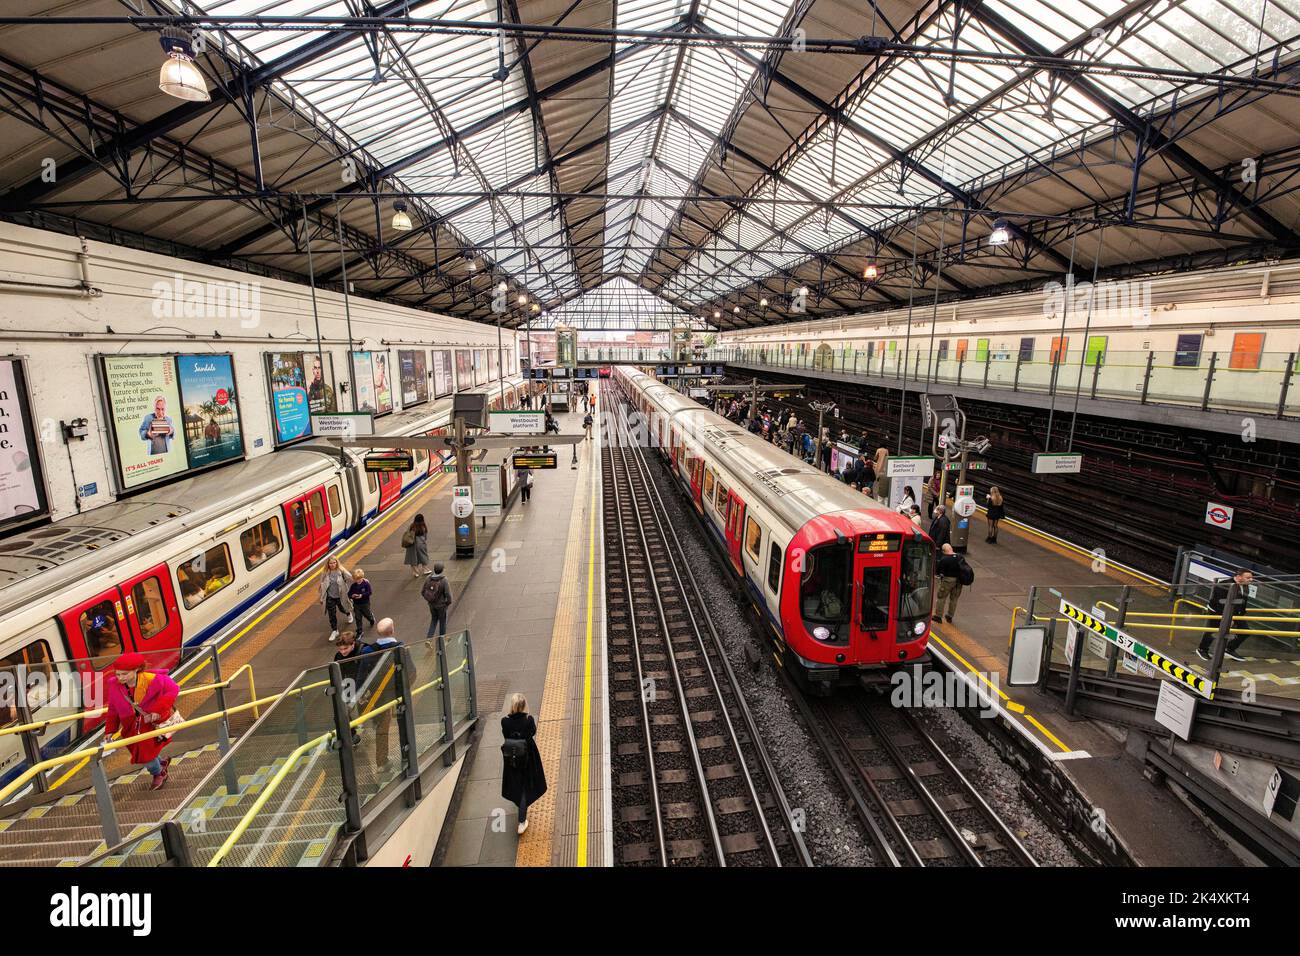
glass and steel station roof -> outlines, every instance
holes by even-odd
[[[619,327],[640,328],[686,321],[727,329],[897,305],[925,289],[949,299],[1030,287],[1067,272],[1113,276],[1291,256],[1300,251],[1299,0],[1025,0],[857,2],[842,0],[210,0],[182,4],[148,0],[73,0],[52,13],[34,0],[12,0],[0,20],[1,202],[8,218],[295,278],[306,276],[309,245],[317,282],[351,281],[356,292],[442,313],[496,322],[505,281],[509,325],[564,315],[597,329],[611,309],[628,312]],[[164,24],[199,36],[195,57],[212,93],[210,102],[181,102],[156,89]],[[407,203],[416,227],[400,233],[390,225],[396,200]],[[57,160],[58,178],[41,177],[41,158]]]

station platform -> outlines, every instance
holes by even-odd
[[[1068,594],[1071,588],[1096,588],[1100,580],[1154,590],[1154,580],[1110,565],[1095,571],[1093,555],[1080,549],[1072,550],[1039,533],[1003,520],[997,544],[984,544],[987,527],[980,512],[972,521],[967,559],[975,572],[975,583],[962,591],[952,624],[935,617],[932,639],[939,651],[962,667],[994,682],[1003,707],[1078,786],[1142,866],[1235,866],[1241,863],[1197,817],[1168,791],[1147,781],[1138,762],[1127,755],[1123,742],[1093,721],[1067,716],[1059,699],[1028,687],[1008,687],[1006,681],[1012,613],[1025,606],[1030,586],[1054,587]],[[1178,647],[1170,655],[1194,659],[1194,639],[1174,637]],[[1166,646],[1163,637],[1152,645]]]
[[[599,429],[593,429],[592,439],[578,446],[578,468],[569,467],[570,453],[562,448],[557,471],[537,471],[530,504],[515,503],[489,557],[492,573],[480,573],[466,586],[454,611],[455,627],[468,628],[473,635],[480,724],[452,800],[433,863],[445,866],[605,866],[613,863],[608,731],[605,715],[606,683]],[[538,724],[538,741],[549,790],[528,812],[529,830],[518,836],[516,807],[501,796],[500,718],[514,692],[523,693]],[[581,432],[582,411],[556,415],[564,434]]]

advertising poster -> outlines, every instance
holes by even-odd
[[[20,363],[13,360],[0,360],[0,529],[44,514],[47,509],[38,453],[35,446],[29,407]]]
[[[475,385],[480,385],[486,382],[486,368],[484,350],[480,349],[476,349],[472,351],[473,381]]]
[[[473,386],[473,374],[472,353],[468,350],[456,350],[456,391],[463,391]]]
[[[446,350],[435,350],[433,354],[434,390],[435,397],[440,397],[449,394],[454,390],[452,372],[451,352]]]
[[[372,356],[370,352],[352,352],[352,360],[354,381],[353,385],[354,393],[353,397],[356,410],[377,412],[372,365]]]
[[[398,354],[402,395],[402,404],[404,408],[428,401],[428,370],[425,350],[401,350]]]
[[[390,366],[390,357],[388,351],[370,352],[375,398],[374,412],[377,416],[393,411],[393,403],[392,378]]]
[[[277,445],[303,438],[310,434],[310,408],[302,352],[277,352],[266,354],[271,394],[272,414]]]
[[[200,468],[243,457],[244,453],[231,355],[181,355],[176,358],[183,415],[183,428],[190,468]]]
[[[105,356],[102,361],[120,474],[124,490],[136,488],[185,471],[188,467],[187,454],[179,423],[182,413],[174,356]]]
[[[324,413],[338,411],[334,385],[332,354],[318,352],[303,353],[303,367],[307,370],[308,392],[308,402],[312,413]]]

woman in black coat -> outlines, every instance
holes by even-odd
[[[535,741],[537,727],[534,718],[527,713],[526,699],[521,693],[511,695],[509,713],[500,719],[504,741],[522,741],[525,745],[519,758],[513,761],[511,751],[520,748],[503,743],[502,797],[518,805],[518,833],[523,834],[527,828],[527,807],[545,795],[547,785],[540,753]]]

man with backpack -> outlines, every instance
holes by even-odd
[[[440,633],[445,636],[447,628],[447,612],[452,600],[450,585],[443,573],[444,567],[442,563],[435,563],[433,570],[422,587],[421,596],[429,606],[431,618],[426,638],[430,639]]]
[[[941,555],[936,564],[936,576],[939,580],[934,616],[943,618],[945,622],[952,623],[958,601],[964,587],[974,583],[974,573],[964,556],[956,554],[950,544],[943,544]]]

